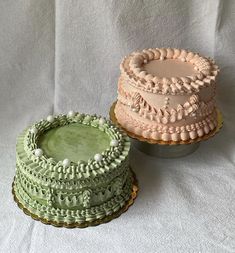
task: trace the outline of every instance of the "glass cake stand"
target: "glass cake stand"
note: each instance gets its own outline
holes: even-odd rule
[[[217,133],[218,133],[222,126],[223,122],[222,115],[218,109],[217,110],[218,124],[215,130],[214,130],[208,134],[203,136],[204,137],[199,137],[193,140],[175,142],[173,141],[165,141],[149,139],[137,135],[127,130],[120,125],[115,115],[114,110],[116,105],[115,101],[110,108],[109,115],[112,122],[117,125],[126,132],[129,137],[131,138],[131,142],[134,147],[145,154],[157,157],[164,158],[176,158],[185,156],[190,154],[194,152],[199,146],[201,141],[207,140],[212,137]]]

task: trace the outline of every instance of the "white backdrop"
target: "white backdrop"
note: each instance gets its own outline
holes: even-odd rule
[[[235,113],[235,1],[220,0],[135,0],[56,0],[0,0],[0,7],[0,232],[0,252],[6,253],[17,252],[29,253],[48,252],[188,252],[235,252],[235,139],[234,135]],[[218,103],[224,116],[225,123],[222,132],[211,140],[202,144],[195,153],[185,158],[169,160],[152,158],[132,150],[131,164],[139,179],[140,189],[138,198],[129,211],[110,223],[93,228],[67,230],[44,225],[25,216],[12,200],[11,185],[15,170],[15,139],[18,133],[29,124],[52,113],[66,112],[70,109],[107,116],[110,105],[115,100],[119,73],[119,64],[123,56],[137,49],[163,46],[187,48],[215,58],[222,70],[218,87]]]

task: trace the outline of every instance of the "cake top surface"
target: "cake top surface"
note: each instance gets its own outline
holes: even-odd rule
[[[62,115],[54,116],[50,115],[26,129],[18,138],[16,149],[17,156],[26,164],[31,164],[32,168],[38,168],[39,165],[44,170],[34,170],[35,177],[60,179],[69,180],[75,173],[77,178],[82,178],[87,180],[88,177],[92,179],[98,176],[106,175],[106,172],[116,171],[120,162],[126,160],[128,156],[130,145],[129,139],[124,132],[114,125],[110,121],[96,115],[87,115],[71,111],[66,115]]]
[[[192,75],[196,75],[198,72],[195,70],[193,65],[187,62],[183,62],[177,59],[168,59],[164,60],[153,60],[143,65],[143,69],[148,73],[154,76],[157,76],[161,78],[167,77],[166,78],[178,77],[176,76],[184,77]]]
[[[173,94],[194,93],[199,91],[203,87],[208,86],[215,82],[216,77],[219,71],[218,67],[212,59],[204,57],[196,53],[195,53],[181,49],[169,48],[153,48],[135,52],[124,58],[120,66],[122,77],[131,85],[137,88],[151,93],[168,94]]]
[[[53,128],[44,133],[39,139],[38,145],[43,151],[46,156],[54,158],[57,161],[63,161],[64,159],[68,159],[75,163],[80,160],[87,161],[97,153],[101,154],[104,150],[108,149],[110,145],[111,139],[105,132],[103,132],[96,128],[81,124],[77,123],[73,123],[68,125]]]

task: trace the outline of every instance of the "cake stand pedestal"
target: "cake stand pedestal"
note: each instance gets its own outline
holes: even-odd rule
[[[200,144],[199,142],[194,144],[186,145],[176,145],[172,146],[168,145],[150,144],[149,143],[140,141],[136,139],[131,139],[131,142],[133,146],[134,147],[140,151],[148,155],[157,157],[162,158],[173,158],[182,157],[188,155],[192,153],[198,148]]]
[[[199,146],[201,141],[207,140],[212,137],[217,133],[218,133],[221,128],[223,124],[222,114],[217,109],[218,124],[215,130],[214,130],[208,134],[203,136],[204,137],[199,137],[193,140],[183,141],[173,142],[175,141],[166,141],[156,140],[144,138],[135,134],[130,132],[119,124],[115,115],[114,110],[117,102],[114,102],[110,109],[109,115],[112,122],[117,125],[127,133],[127,135],[131,138],[131,142],[134,147],[140,151],[148,155],[161,158],[176,158],[185,156],[190,154],[194,152]]]

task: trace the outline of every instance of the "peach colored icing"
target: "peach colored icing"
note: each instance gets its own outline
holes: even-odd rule
[[[156,140],[171,141],[176,141],[192,139],[203,136],[213,130],[217,125],[217,116],[215,104],[215,85],[216,77],[219,71],[218,67],[213,60],[203,57],[198,54],[179,49],[163,48],[159,49],[146,49],[140,52],[135,52],[124,58],[120,66],[121,74],[118,84],[118,101],[114,111],[120,124],[130,131],[138,135]]]
[[[153,60],[145,64],[144,63],[143,69],[148,73],[154,76],[170,78],[177,76],[186,76],[195,75],[197,72],[192,64],[175,59],[167,59],[161,61],[157,60]]]

